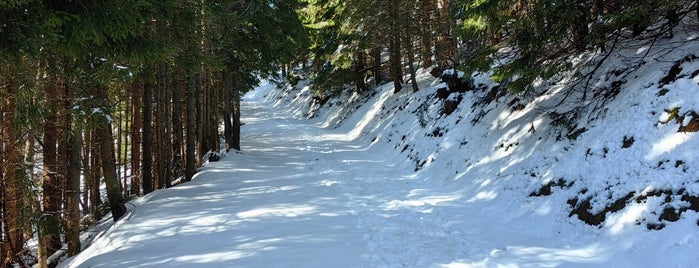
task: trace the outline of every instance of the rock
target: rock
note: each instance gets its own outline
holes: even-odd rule
[[[436,95],[438,99],[445,99],[452,93],[445,87],[441,87],[437,89],[437,93]]]

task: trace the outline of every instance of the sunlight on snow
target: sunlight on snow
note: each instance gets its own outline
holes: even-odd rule
[[[632,203],[627,206],[624,210],[625,211],[612,214],[607,218],[605,222],[605,226],[609,229],[610,234],[615,235],[619,234],[623,231],[625,227],[630,226],[635,226],[638,221],[641,220],[648,211],[648,203]]]
[[[669,152],[673,150],[686,141],[691,139],[694,133],[689,134],[687,133],[672,133],[661,140],[652,145],[652,148],[648,155],[645,158],[646,161],[652,161],[661,155],[665,153]]]
[[[513,255],[524,260],[528,260],[532,261],[532,264],[545,263],[557,263],[559,264],[564,262],[571,263],[598,262],[603,260],[604,255],[603,253],[604,249],[598,244],[594,244],[586,247],[575,249],[546,248],[540,247],[521,247],[519,246],[507,247],[507,251],[511,251]]]
[[[209,263],[219,263],[223,261],[228,261],[240,259],[258,254],[254,251],[235,251],[231,252],[217,252],[205,254],[181,256],[173,259],[173,262],[190,263],[196,263],[200,264]]]
[[[303,215],[311,214],[317,211],[317,209],[315,206],[303,205],[281,204],[276,206],[272,207],[259,208],[241,212],[237,213],[236,215],[238,218],[247,219],[267,216],[280,217],[295,217]]]
[[[478,262],[454,262],[440,266],[445,268],[478,267],[557,267],[564,263],[598,263],[607,259],[604,248],[597,244],[593,244],[588,246],[576,249],[515,246],[508,246],[503,249],[495,249],[491,251],[488,257]]]
[[[191,263],[197,263],[201,264],[208,263],[220,263],[223,261],[230,261],[260,254],[262,252],[277,249],[275,245],[283,240],[280,238],[272,238],[270,239],[266,239],[245,243],[239,244],[234,251],[218,252],[203,254],[181,256],[174,259],[174,262]]]
[[[258,186],[242,188],[235,192],[237,196],[242,196],[257,195],[273,193],[281,191],[287,191],[296,189],[301,188],[301,186],[291,185],[285,186]]]
[[[381,96],[379,100],[375,102],[371,108],[365,113],[360,121],[356,123],[356,125],[351,128],[352,130],[346,133],[336,134],[325,134],[321,136],[320,140],[324,140],[326,141],[330,140],[339,141],[352,141],[357,139],[370,122],[374,121],[374,118],[381,110],[385,101],[392,95],[392,91],[384,91]]]
[[[478,194],[467,201],[467,203],[471,203],[477,201],[479,201],[484,200],[482,201],[487,201],[495,199],[498,195],[498,193],[494,191],[482,191],[484,192],[479,192]]]
[[[381,207],[387,210],[396,210],[404,208],[416,207],[431,206],[435,206],[441,203],[449,202],[454,201],[459,199],[461,197],[458,195],[439,195],[437,196],[427,196],[419,199],[407,200],[393,200],[386,203]]]

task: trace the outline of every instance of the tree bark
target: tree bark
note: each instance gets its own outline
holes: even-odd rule
[[[372,71],[374,76],[375,84],[376,86],[380,85],[384,78],[383,78],[381,65],[382,65],[381,55],[382,51],[382,47],[380,46],[376,46],[376,47],[372,49],[371,54],[372,52],[373,64],[373,69]]]
[[[406,30],[405,36],[406,48],[408,59],[409,70],[413,92],[417,92],[419,89],[416,79],[416,71],[414,65],[413,45],[411,39],[410,18],[410,14],[406,11],[405,18],[405,32]]]
[[[364,79],[365,75],[365,66],[366,56],[364,51],[358,51],[357,54],[357,58],[354,62],[354,77],[356,89],[357,93],[362,93],[367,90],[367,86]]]
[[[233,149],[240,151],[241,147],[240,143],[241,137],[240,104],[241,99],[240,96],[240,87],[241,83],[235,82],[237,77],[234,77],[233,80],[234,81],[232,91],[232,102],[233,106],[232,113],[232,127],[233,125],[232,134],[232,145]]]
[[[196,148],[195,146],[196,151],[195,155],[196,167],[202,166],[203,162],[202,157],[205,152],[203,148],[203,130],[205,117],[204,116],[204,111],[207,107],[203,105],[204,101],[204,95],[203,74],[198,72],[195,77],[195,94],[196,102],[195,104],[197,117],[196,118],[196,129],[195,134]]]
[[[183,167],[183,149],[184,141],[183,143],[184,136],[182,118],[183,120],[183,114],[185,114],[182,102],[182,94],[186,87],[186,83],[178,83],[177,86],[173,86],[172,99],[173,97],[172,118],[172,140],[173,160],[174,165],[176,171],[174,175],[176,177],[183,175],[182,172],[181,167]]]
[[[389,5],[389,20],[391,20],[390,24],[390,35],[389,46],[390,62],[391,78],[394,84],[394,93],[398,93],[402,88],[402,64],[400,41],[400,35],[399,31],[398,24],[400,20],[399,12],[399,8],[396,0],[393,0]]]
[[[224,120],[224,136],[226,144],[226,151],[228,152],[229,150],[234,148],[233,141],[233,130],[232,119],[233,115],[232,92],[233,91],[230,73],[226,71],[227,72],[223,72],[222,77],[226,99],[225,97]]]
[[[90,148],[92,156],[90,159],[90,173],[88,174],[88,178],[90,182],[90,187],[89,189],[90,193],[91,213],[95,218],[96,220],[101,218],[103,215],[100,209],[102,205],[101,190],[100,190],[102,174],[100,167],[101,159],[97,144],[98,137],[97,136],[97,132],[94,130],[90,130],[89,137],[90,135]]]
[[[90,191],[91,179],[90,174],[92,173],[92,169],[90,165],[90,160],[92,156],[90,148],[90,138],[91,138],[89,129],[87,130],[83,130],[81,134],[82,136],[82,144],[81,163],[83,175],[83,187],[84,191],[81,197],[81,207],[83,211],[87,214],[93,212],[90,204]]]
[[[588,24],[589,26],[589,17],[588,13],[591,7],[588,7],[587,0],[578,0],[573,4],[576,4],[574,8],[576,12],[575,15],[577,15],[572,29],[573,35],[573,45],[577,52],[585,51],[587,42],[586,40],[589,32]]]
[[[101,164],[107,191],[107,195],[111,210],[111,213],[114,221],[116,221],[122,217],[126,212],[125,202],[122,194],[121,185],[117,177],[114,149],[114,140],[110,121],[106,114],[98,121],[97,130],[98,144],[100,152]],[[103,85],[97,85],[95,95],[100,102],[100,106],[105,107],[108,101],[107,87]]]
[[[100,174],[97,163],[99,155],[95,147],[95,140],[96,138],[93,130],[88,129],[83,131],[83,160],[82,165],[83,167],[84,185],[85,192],[83,196],[83,201],[88,208],[84,210],[86,213],[90,213],[95,219],[99,219],[102,216],[99,211],[99,206],[101,205],[100,186]]]
[[[132,86],[132,129],[131,136],[132,134],[131,153],[131,167],[132,173],[130,189],[131,195],[138,196],[140,195],[141,179],[141,173],[140,169],[141,159],[141,151],[142,141],[141,134],[143,122],[143,117],[141,111],[141,105],[135,105],[139,102],[142,102],[143,96],[143,84],[140,80],[136,80]]]
[[[152,110],[153,96],[155,84],[153,82],[154,77],[151,75],[145,79],[143,90],[142,103],[143,114],[142,115],[142,131],[143,137],[142,142],[143,156],[141,160],[142,174],[141,180],[143,192],[144,195],[154,191],[154,186],[152,172],[152,160],[153,156],[152,145],[152,121],[153,117]]]
[[[439,25],[437,33],[437,42],[435,52],[437,59],[437,64],[439,68],[444,69],[454,67],[457,63],[455,41],[451,32],[453,22],[450,8],[451,6],[451,0],[437,0],[438,16]]]
[[[186,87],[186,113],[187,117],[186,126],[186,137],[185,181],[190,181],[196,172],[196,126],[197,116],[196,112],[195,85],[189,78]]]
[[[73,129],[72,116],[69,112],[64,115],[64,126],[66,133],[65,137],[66,139],[65,153],[67,157],[66,174],[66,221],[66,241],[68,245],[67,255],[72,256],[77,255],[80,251],[81,247],[80,240],[80,227],[79,223],[80,219],[79,199],[80,195],[80,173],[81,169],[80,164],[80,146],[79,131]],[[72,107],[71,97],[66,87],[66,93],[64,96],[68,99],[63,103],[66,105],[65,109],[68,110]]]
[[[432,45],[433,41],[431,31],[432,33],[432,14],[434,13],[436,5],[435,6],[434,0],[421,0],[420,20],[419,20],[421,40],[421,51],[422,68],[429,68],[432,64]]]
[[[47,257],[53,254],[61,248],[60,229],[60,221],[62,197],[61,188],[61,182],[58,175],[59,171],[58,154],[57,147],[59,134],[57,126],[58,118],[57,114],[64,113],[60,111],[62,108],[55,105],[49,105],[50,107],[43,121],[43,127],[44,131],[42,151],[43,157],[42,184],[42,191],[43,195],[42,202],[43,211],[42,224],[43,225],[42,240],[46,247],[46,252]],[[59,88],[59,80],[56,76],[51,74],[49,79],[48,84],[45,88],[44,97],[47,104],[54,102],[56,97],[60,99],[64,91]]]
[[[115,134],[115,161],[116,167],[117,177],[120,182],[123,196],[126,196],[127,184],[126,177],[121,175],[121,171],[124,166],[122,155],[122,150],[121,150],[123,142],[122,128],[123,124],[123,116],[119,114],[120,115],[114,115],[115,122],[114,122],[118,129]],[[122,101],[120,94],[117,93],[115,100],[118,102]]]
[[[166,143],[171,142],[170,137],[166,137],[166,133],[168,133],[166,122],[171,120],[167,115],[165,101],[166,92],[170,90],[172,86],[168,78],[169,74],[166,63],[161,63],[158,72],[158,89],[156,93],[156,105],[154,123],[156,132],[154,134],[156,143],[154,159],[155,171],[155,184],[157,189],[164,189],[166,184],[166,176],[169,167]]]
[[[13,123],[15,118],[16,100],[16,86],[13,81],[12,74],[5,73],[7,76],[3,84],[1,80],[0,93],[3,97],[0,103],[0,123],[3,130],[0,139],[0,147],[4,144],[3,157],[2,162],[0,162],[2,194],[2,201],[3,205],[2,209],[2,219],[3,231],[0,249],[3,253],[2,265],[8,267],[17,260],[24,244],[22,218],[21,212],[22,202],[21,186],[24,172],[21,157],[16,147],[16,142],[18,135]]]

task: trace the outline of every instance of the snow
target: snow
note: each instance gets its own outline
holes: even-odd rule
[[[219,162],[207,163],[189,183],[152,193],[129,203],[129,214],[105,230],[100,231],[93,243],[79,255],[62,263],[61,267],[509,267],[693,267],[699,260],[699,213],[688,209],[674,222],[658,219],[666,207],[682,208],[690,205],[678,195],[652,194],[655,190],[699,194],[698,133],[677,131],[681,123],[672,120],[662,123],[667,111],[679,106],[680,112],[699,111],[699,77],[689,75],[699,68],[699,60],[684,62],[679,79],[661,87],[670,90],[661,97],[658,82],[674,62],[684,57],[683,51],[699,51],[699,44],[689,41],[682,45],[672,44],[677,53],[670,53],[660,44],[653,48],[631,48],[629,53],[648,53],[647,64],[626,74],[619,95],[609,101],[601,115],[585,110],[572,131],[553,124],[549,107],[560,102],[563,90],[560,86],[528,101],[524,109],[513,109],[508,105],[515,97],[503,97],[489,103],[480,103],[488,90],[463,93],[458,109],[449,116],[440,115],[441,101],[433,97],[440,82],[423,70],[417,74],[421,90],[415,93],[404,90],[395,95],[389,83],[365,95],[346,93],[316,110],[307,82],[302,81],[296,88],[279,89],[267,82],[246,95],[242,103],[243,126],[242,151],[225,154]],[[598,213],[630,193],[631,197],[620,210],[606,212],[600,225],[588,225],[570,213],[569,200],[589,200],[589,213]],[[549,187],[551,194],[534,196],[544,186],[561,181],[565,183]],[[483,73],[475,78],[476,84],[492,84]],[[594,84],[601,88],[613,83],[602,76]],[[602,68],[613,71],[620,63],[612,60]],[[573,109],[565,104],[554,111],[561,113]],[[649,230],[649,224],[663,224],[662,230]],[[584,128],[586,129],[571,139],[570,132]]]

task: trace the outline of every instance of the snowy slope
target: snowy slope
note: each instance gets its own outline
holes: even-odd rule
[[[128,215],[106,231],[80,255],[63,263],[63,267],[554,267],[693,267],[699,260],[699,214],[695,211],[699,194],[699,139],[696,132],[678,132],[699,108],[699,60],[690,55],[699,50],[696,36],[677,36],[674,40],[660,40],[652,47],[629,47],[605,62],[590,83],[601,92],[619,92],[605,103],[602,114],[590,112],[595,102],[577,112],[577,121],[561,115],[578,106],[575,95],[555,109],[565,91],[560,85],[542,86],[542,94],[525,102],[510,96],[486,99],[494,85],[482,74],[475,78],[481,89],[465,93],[455,112],[447,116],[441,114],[442,101],[433,97],[440,82],[424,71],[419,73],[420,89],[416,94],[405,90],[395,95],[389,83],[362,95],[343,95],[318,108],[306,83],[281,90],[267,83],[245,96],[243,104],[243,152],[227,154],[220,162],[206,164],[190,183],[150,194],[133,202]],[[642,57],[643,64],[628,68]],[[684,119],[671,118],[674,110]]]

